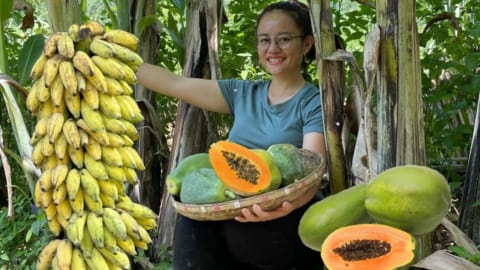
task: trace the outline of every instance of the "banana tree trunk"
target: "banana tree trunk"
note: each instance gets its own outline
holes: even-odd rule
[[[186,38],[185,62],[183,75],[188,77],[209,78],[215,79],[220,78],[217,51],[218,53],[218,9],[217,7],[221,5],[221,0],[213,1],[192,0],[189,4]],[[206,152],[212,140],[211,135],[212,131],[208,129],[210,114],[200,109],[183,102],[180,102],[178,107],[173,142],[172,152],[170,156],[169,171],[175,168],[179,161],[188,156],[194,153],[201,152]],[[173,245],[173,234],[177,215],[171,203],[171,196],[168,192],[165,186],[162,196],[159,215],[159,226],[157,232],[158,237],[154,240],[153,247],[153,254],[158,257],[161,248],[170,247]]]
[[[418,33],[415,14],[415,0],[398,1],[381,0],[376,2],[378,26],[382,29],[380,36],[380,59],[377,79],[378,103],[377,109],[378,143],[377,174],[392,167],[408,164],[425,165],[425,150],[421,77],[421,66],[420,66]],[[430,234],[418,238],[419,242],[419,259],[431,253]]]
[[[328,166],[328,172],[330,180],[330,186],[332,193],[337,193],[348,187],[346,163],[342,141],[343,109],[344,87],[344,73],[343,62],[326,60],[324,59],[336,51],[335,38],[333,31],[332,15],[329,7],[330,1],[326,0],[311,0],[310,3],[312,21],[315,39],[315,46],[317,54],[317,62],[319,86],[323,103],[324,119],[327,154],[326,158]]]
[[[81,21],[81,16],[80,9],[78,1],[60,0],[46,0],[46,3],[48,12],[48,16],[52,33],[59,32],[66,32],[69,26],[73,24],[80,24],[82,20]]]

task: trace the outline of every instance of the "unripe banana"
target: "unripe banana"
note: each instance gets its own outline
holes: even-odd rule
[[[117,211],[122,219],[127,229],[127,235],[128,235],[133,238],[138,238],[136,239],[144,240],[139,230],[140,225],[137,222],[134,217],[129,214],[129,213],[122,209],[117,209]]]
[[[71,39],[75,42],[77,42],[79,38],[79,30],[80,26],[77,24],[72,24],[68,27],[67,32]]]
[[[85,226],[83,229],[83,237],[80,243],[80,248],[84,256],[85,261],[86,260],[90,258],[92,258],[92,254],[94,247],[93,243],[88,232],[88,230]],[[88,215],[84,215],[85,219],[87,216]]]
[[[136,51],[136,50],[138,46],[138,38],[133,34],[127,31],[126,31],[119,29],[112,29],[108,31],[103,35],[103,38],[109,42],[118,44],[128,48],[132,50],[132,51]]]
[[[128,256],[123,250],[119,249],[118,248],[118,252],[114,253],[109,250],[105,248],[97,248],[100,252],[108,261],[122,269],[128,270],[131,269],[130,262]]]
[[[33,65],[30,72],[30,78],[35,81],[36,80],[38,80],[43,74],[44,70],[44,66],[46,62],[48,59],[48,58],[42,51],[42,53],[37,59]]]
[[[37,270],[48,270],[55,255],[57,251],[58,246],[61,240],[59,239],[53,239],[44,246],[38,257],[36,267]]]
[[[106,228],[116,237],[121,239],[126,240],[127,236],[127,229],[119,213],[113,209],[106,207],[108,208],[104,208],[103,215],[103,223]]]
[[[100,248],[104,246],[104,238],[103,221],[102,217],[98,216],[92,212],[89,212],[87,218],[86,225],[91,239],[95,247]]]
[[[93,248],[91,253],[91,257],[89,258],[85,258],[85,260],[87,264],[92,270],[109,269],[109,267],[105,259],[101,253],[99,252],[97,248]]]
[[[66,90],[67,91],[72,95],[77,95],[78,91],[78,83],[76,74],[75,69],[72,62],[69,60],[62,60],[59,66],[59,74],[62,82]]]
[[[57,43],[57,48],[58,54],[63,56],[64,57],[70,59],[74,56],[75,52],[75,47],[74,42],[70,36],[66,33],[64,33],[58,38]]]
[[[71,216],[67,227],[66,234],[68,238],[75,246],[79,246],[83,240],[85,236],[84,232],[85,232],[86,228],[85,227],[87,217],[86,213],[81,215],[75,212],[74,211]]]
[[[132,201],[122,201],[124,202],[119,202],[117,203],[117,207],[126,211],[132,216],[135,218],[141,218],[146,219],[151,218],[156,219],[157,215],[149,208],[148,207],[141,204],[136,203]]]
[[[86,193],[84,193],[84,201],[87,208],[92,212],[93,212],[98,215],[102,215],[104,211],[103,203],[100,198],[100,195],[98,196],[99,198],[97,201],[93,200],[93,198]]]
[[[113,96],[103,93],[99,93],[99,107],[100,111],[103,115],[108,117],[110,118],[119,119],[122,117],[121,110],[118,103],[116,98]]]
[[[99,111],[96,111],[91,108],[85,101],[86,100],[82,100],[81,103],[81,112],[82,118],[85,122],[91,132],[106,132],[105,126],[103,122],[103,118]]]
[[[65,119],[64,115],[60,113],[55,113],[50,116],[47,127],[47,133],[49,142],[52,144],[54,143],[61,132],[62,130]]]
[[[104,248],[105,248],[113,252],[117,252],[118,248],[117,243],[117,239],[119,239],[120,238],[116,238],[105,226],[103,226],[104,234]]]
[[[95,55],[90,58],[103,73],[105,75],[113,78],[119,80],[125,79],[128,82],[125,77],[126,77],[124,70],[124,67],[122,66],[118,63],[112,58],[107,58],[101,57],[97,55]]]
[[[115,52],[114,49],[109,42],[106,41],[101,39],[100,37],[95,37],[90,44],[90,51],[95,54],[102,57],[106,58],[113,57],[115,56]]]
[[[100,193],[100,199],[102,203],[103,207],[115,208],[116,207],[115,200],[111,197],[108,196],[103,193]]]
[[[76,213],[79,215],[84,215],[84,195],[82,187],[81,189],[80,187],[75,196],[75,197],[69,200],[71,207],[74,213]]]
[[[50,87],[53,81],[56,77],[58,74],[60,62],[62,61],[62,57],[61,56],[56,54],[52,57],[48,59],[44,66],[44,86],[48,88],[49,87]]]
[[[81,147],[81,139],[80,135],[79,130],[76,123],[73,119],[69,118],[64,122],[62,130],[66,140],[67,140],[68,144],[72,146],[73,148],[78,149]]]
[[[84,192],[84,195],[87,195],[95,201],[99,201],[100,200],[99,196],[100,190],[97,180],[92,176],[88,170],[84,168],[85,169],[81,169],[80,173],[81,177],[80,178],[81,182],[81,186]]]
[[[92,176],[98,180],[104,180],[108,179],[108,174],[106,169],[105,166],[102,161],[98,161],[93,158],[87,151],[84,156],[84,165],[85,167]]]

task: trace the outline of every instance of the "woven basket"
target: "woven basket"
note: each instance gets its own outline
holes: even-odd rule
[[[178,213],[189,218],[197,220],[225,220],[232,219],[236,216],[242,215],[240,210],[246,207],[250,208],[255,204],[260,205],[263,210],[269,210],[274,209],[280,206],[283,201],[292,201],[306,193],[310,188],[320,183],[320,188],[325,187],[327,183],[323,180],[323,175],[325,171],[325,162],[319,155],[304,149],[299,149],[302,157],[302,161],[304,172],[308,173],[305,177],[289,185],[270,192],[235,200],[220,203],[204,204],[187,204],[179,202],[173,196],[171,199],[174,207]]]

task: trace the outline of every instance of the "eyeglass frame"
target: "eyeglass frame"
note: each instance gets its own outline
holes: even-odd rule
[[[292,35],[287,35],[283,36],[271,37],[261,35],[259,38],[257,35],[256,41],[256,45],[258,50],[268,50],[272,44],[273,40],[275,44],[278,48],[284,49],[286,49],[290,48],[291,41],[294,39],[299,38],[305,38],[305,35],[296,35],[298,36]],[[285,44],[281,44],[281,39],[284,39]],[[266,42],[268,43],[262,45],[261,41],[262,42]]]

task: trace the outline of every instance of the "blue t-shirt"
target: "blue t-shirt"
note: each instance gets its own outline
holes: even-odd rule
[[[219,86],[224,97],[234,118],[233,125],[229,133],[229,140],[240,144],[250,148],[260,148],[267,149],[271,144],[284,143],[291,143],[298,147],[302,147],[303,135],[310,132],[314,132],[323,133],[323,114],[321,106],[320,94],[318,88],[307,82],[292,98],[287,101],[279,104],[271,105],[268,102],[268,88],[270,81],[223,80],[219,80]]]

